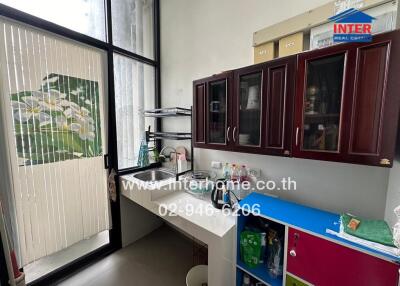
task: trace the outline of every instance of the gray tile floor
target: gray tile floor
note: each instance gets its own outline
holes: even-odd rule
[[[162,227],[136,242],[110,255],[58,284],[61,286],[112,286],[116,285],[121,286],[127,285],[140,286],[182,286],[186,285],[185,281],[186,275],[192,266],[192,242],[181,234],[166,225]]]
[[[50,255],[42,258],[25,266],[24,265],[25,279],[26,283],[33,281],[58,268],[82,256],[83,255],[95,250],[109,242],[109,236],[108,231],[104,231],[88,239],[83,240],[67,248]]]

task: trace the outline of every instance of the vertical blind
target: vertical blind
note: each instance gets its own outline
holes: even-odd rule
[[[25,265],[42,257],[49,255],[110,228],[110,217],[106,183],[107,172],[104,168],[102,155],[105,151],[105,89],[104,56],[103,52],[5,19],[0,17],[0,72],[1,88],[0,123],[4,132],[1,141],[6,144],[5,149],[9,175],[5,171],[3,180],[9,181],[9,188],[1,188],[0,198],[7,202],[7,208],[14,234],[14,246],[18,252],[21,264]]]

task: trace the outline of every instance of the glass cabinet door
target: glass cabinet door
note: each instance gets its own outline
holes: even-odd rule
[[[239,145],[250,146],[260,146],[261,112],[262,81],[262,72],[258,72],[256,73],[240,76],[239,85],[239,96],[238,100],[239,110],[239,125],[238,136],[234,139]]]
[[[341,113],[344,68],[345,62],[345,53],[307,61],[306,66],[306,82],[303,106],[303,132],[302,149],[312,151],[335,152],[339,152],[339,133]]]
[[[226,135],[227,113],[227,79],[217,81],[209,83],[208,109],[208,143],[212,143],[223,144],[226,142]]]

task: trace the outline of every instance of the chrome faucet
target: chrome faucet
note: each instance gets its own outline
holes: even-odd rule
[[[159,154],[159,158],[170,159],[171,161],[171,154],[175,154],[175,162],[174,171],[176,174],[178,170],[177,161],[177,157],[178,155],[176,149],[170,146],[166,146],[162,148]],[[165,155],[163,154],[165,150],[166,150],[168,149],[173,150],[167,155]]]

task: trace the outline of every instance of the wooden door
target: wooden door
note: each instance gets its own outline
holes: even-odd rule
[[[296,157],[322,160],[341,161],[345,161],[347,150],[345,134],[346,125],[349,119],[347,115],[345,107],[351,104],[351,94],[354,75],[354,57],[351,50],[348,45],[339,45],[328,48],[305,53],[298,56],[298,63],[295,110],[295,127],[293,133],[293,155]]]
[[[193,132],[192,133],[192,137],[193,143],[195,147],[204,147],[206,143],[206,103],[207,95],[206,97],[207,85],[207,80],[199,80],[193,82],[193,113],[192,128]]]
[[[206,147],[214,149],[227,150],[231,149],[232,139],[231,112],[232,96],[232,72],[226,72],[213,76],[207,80],[207,85],[205,109],[205,117],[206,121],[205,132]]]
[[[293,56],[269,62],[265,64],[265,69],[266,82],[264,90],[265,98],[263,102],[263,123],[262,127],[263,149],[264,154],[276,155],[291,156],[293,114],[294,110],[293,107],[295,88],[295,82],[296,62],[297,56]]]
[[[234,94],[232,102],[232,139],[234,147],[234,151],[256,153],[261,153],[262,141],[262,128],[263,114],[262,109],[266,100],[265,89],[265,82],[266,78],[265,74],[264,63],[239,69],[234,72]]]
[[[362,44],[356,47],[355,58],[355,78],[351,104],[349,106],[350,119],[348,129],[347,127],[348,151],[346,161],[354,163],[358,163],[390,167],[392,165],[394,156],[399,112],[400,90],[400,31],[393,32],[375,36],[373,43]]]

